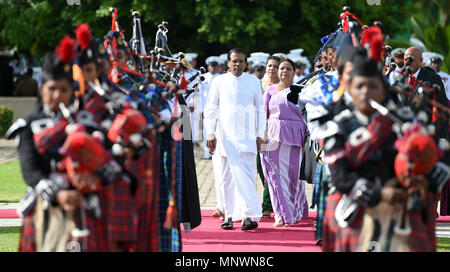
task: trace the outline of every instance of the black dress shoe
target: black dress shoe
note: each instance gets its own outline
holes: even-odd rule
[[[254,221],[253,222],[250,218],[246,218],[244,222],[241,227],[241,230],[250,230],[254,229],[258,227],[258,223]]]
[[[232,218],[228,218],[227,221],[226,220],[223,224],[222,222],[221,228],[227,230],[232,230],[233,228],[233,223]]]

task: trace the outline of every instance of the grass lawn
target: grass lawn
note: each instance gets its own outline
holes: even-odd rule
[[[450,252],[450,238],[437,238],[437,251],[440,252]]]
[[[16,252],[18,251],[19,239],[19,227],[0,227],[0,252]]]
[[[22,177],[19,161],[14,161],[4,164],[0,164],[0,202],[19,202],[25,193],[27,187]]]

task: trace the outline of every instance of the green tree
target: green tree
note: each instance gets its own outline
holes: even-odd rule
[[[135,10],[140,12],[144,35],[152,46],[157,28],[163,20],[169,23],[168,43],[172,53],[182,52],[196,52],[203,57],[224,53],[233,47],[240,47],[248,52],[263,51],[271,53],[286,52],[294,48],[303,48],[310,59],[314,57],[317,51],[321,47],[320,38],[336,30],[343,5],[351,5],[353,13],[367,25],[371,25],[375,19],[383,22],[383,32],[391,38],[402,39],[409,38],[411,26],[407,23],[411,13],[411,0],[380,0],[380,5],[369,5],[368,1],[354,0],[339,0],[333,1],[321,0],[307,1],[285,0],[249,0],[245,1],[231,0],[185,0],[181,1],[171,0],[162,1],[150,0],[106,0],[102,1],[80,0],[81,5],[68,5],[66,1],[34,0],[0,0],[0,48],[13,48],[29,51],[39,59],[49,50],[53,50],[59,40],[67,33],[73,36],[73,29],[83,21],[90,24],[94,36],[103,37],[111,27],[111,15],[108,8],[112,6],[118,8],[118,20],[127,38],[131,38],[132,30],[131,12]]]
[[[420,40],[425,44],[427,51],[430,51],[438,53],[444,56],[444,61],[441,69],[446,72],[450,72],[450,27],[449,23],[450,3],[448,0],[434,0],[432,1],[420,1],[414,5],[414,10],[418,12],[412,13],[411,21],[413,36]],[[425,3],[426,8],[423,8]]]

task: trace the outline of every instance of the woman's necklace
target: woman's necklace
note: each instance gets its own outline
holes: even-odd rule
[[[278,83],[280,81],[275,80],[277,79],[274,80],[270,78],[269,77],[267,85],[270,86]]]
[[[278,85],[278,88],[280,91],[290,87],[290,86],[285,87],[281,81]]]

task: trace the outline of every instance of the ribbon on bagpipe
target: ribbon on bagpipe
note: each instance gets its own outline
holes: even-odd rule
[[[153,83],[157,84],[162,87],[175,92],[175,88],[169,86],[158,80],[157,80],[149,75],[132,70],[127,67],[123,67],[119,66],[116,59],[117,53],[117,40],[113,36],[112,41],[106,40],[105,43],[105,47],[108,48],[108,45],[111,45],[112,51],[110,54],[110,60],[113,66],[109,74],[111,79],[113,83],[119,83],[119,70],[131,74],[142,77],[148,77]],[[172,68],[181,70],[184,78],[184,67],[176,64],[169,63],[160,59],[155,56],[149,56],[140,54],[132,51],[126,41],[124,34],[124,30],[118,29],[117,17],[117,13],[118,9],[116,8],[113,13],[112,18],[112,22],[111,31],[120,31],[120,36],[122,36],[126,50],[131,55],[143,58],[151,59],[155,59],[159,62],[163,63],[167,66]]]
[[[364,23],[358,18],[355,15],[348,11],[344,11],[346,12],[342,13],[340,17],[343,21],[342,31],[344,32],[348,32],[349,28],[348,23],[348,16],[350,16],[354,19],[362,26],[364,26]]]
[[[129,49],[128,44],[126,47],[129,54],[135,56],[147,59],[153,59],[157,61],[162,63],[171,68],[178,69],[183,69],[184,71],[184,67],[180,66],[181,65],[171,63],[167,61],[162,60],[156,57],[157,56],[148,55],[144,55],[137,53],[134,52]]]
[[[118,31],[116,21],[117,23],[117,14],[118,10],[117,8],[115,9],[114,10],[112,17],[112,21],[111,30],[116,31]]]
[[[115,37],[110,41],[112,49],[110,59],[112,62],[112,70],[110,74],[114,83],[119,83],[119,71],[141,77],[147,77],[151,82],[156,84],[163,88],[164,88],[173,92],[175,96],[172,117],[172,135],[174,140],[171,151],[172,157],[172,165],[170,174],[172,178],[171,191],[171,198],[166,213],[166,219],[164,223],[164,228],[170,229],[178,224],[178,214],[176,202],[176,167],[177,163],[176,158],[176,142],[181,140],[181,134],[175,121],[178,119],[178,102],[179,96],[177,88],[168,85],[163,82],[156,79],[152,76],[150,74],[138,72],[125,67],[120,66],[116,59],[117,53],[117,41]],[[153,56],[148,56],[136,53],[131,51],[122,31],[119,30],[117,26],[117,9],[115,9],[113,14],[111,30],[116,31],[120,31],[120,35],[124,38],[124,42],[127,52],[131,55],[149,59],[153,58],[171,68],[180,69],[182,75],[179,86],[179,90],[187,89],[187,83],[185,76],[184,68],[179,65],[177,65],[165,62]]]

